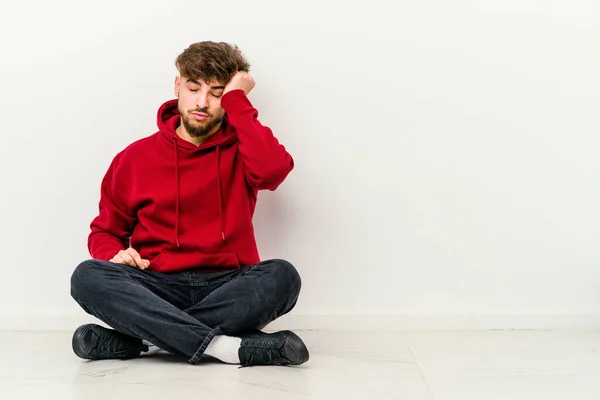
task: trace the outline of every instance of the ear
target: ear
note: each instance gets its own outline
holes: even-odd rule
[[[180,88],[181,80],[179,76],[177,76],[175,77],[174,88],[174,93],[177,98],[179,97],[179,92]]]

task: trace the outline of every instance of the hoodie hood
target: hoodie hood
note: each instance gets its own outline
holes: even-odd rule
[[[180,204],[180,180],[179,161],[180,155],[185,156],[193,156],[193,153],[199,153],[214,152],[215,165],[217,178],[217,186],[215,190],[218,196],[218,208],[220,227],[221,230],[220,235],[223,241],[226,240],[223,223],[224,217],[222,203],[221,175],[220,170],[220,147],[229,146],[237,141],[237,135],[225,116],[219,130],[204,142],[198,146],[179,137],[176,131],[181,122],[181,118],[178,108],[178,100],[174,99],[166,102],[159,108],[157,118],[157,123],[159,130],[159,137],[161,142],[173,152],[175,185],[174,189],[176,200],[176,216],[174,232],[174,244],[180,248],[179,236]]]

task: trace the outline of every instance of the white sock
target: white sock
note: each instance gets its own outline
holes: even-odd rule
[[[221,335],[217,335],[212,340],[207,347],[205,351],[206,355],[216,358],[223,362],[231,364],[239,364],[240,362],[238,351],[241,345],[242,338]]]

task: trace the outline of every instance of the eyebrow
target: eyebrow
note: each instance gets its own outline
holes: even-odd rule
[[[224,86],[216,85],[214,86],[210,86],[211,90],[216,90],[223,89],[226,87]],[[188,82],[191,83],[195,84],[199,86],[202,86],[202,84],[196,80],[192,79],[189,79]]]

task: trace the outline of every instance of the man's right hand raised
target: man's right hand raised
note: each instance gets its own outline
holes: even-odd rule
[[[138,267],[141,269],[146,269],[150,264],[149,260],[141,258],[140,254],[134,249],[130,247],[124,250],[119,251],[113,258],[109,260],[110,262],[130,265],[131,266]]]

